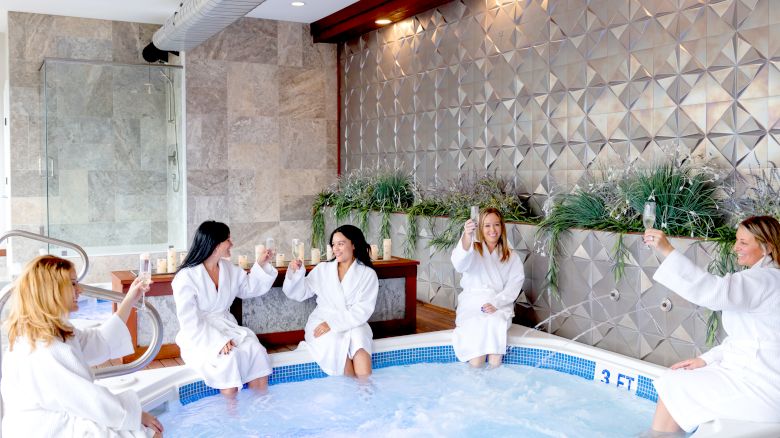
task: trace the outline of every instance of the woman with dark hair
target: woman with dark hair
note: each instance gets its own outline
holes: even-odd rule
[[[737,230],[734,248],[738,264],[749,269],[721,277],[709,273],[696,265],[674,248],[661,230],[646,229],[643,241],[665,257],[653,278],[691,303],[714,310],[721,310],[723,327],[728,336],[722,343],[696,358],[681,361],[671,366],[671,370],[653,382],[658,394],[658,401],[652,427],[655,432],[691,432],[700,424],[717,419],[728,419],[759,422],[780,422],[780,304],[780,223],[771,216],[755,216],[742,221]]]
[[[507,333],[514,315],[514,303],[520,293],[524,280],[524,269],[522,261],[513,253],[508,244],[504,219],[496,208],[486,208],[479,214],[478,225],[469,218],[464,225],[464,233],[452,253],[451,260],[456,271],[462,273],[461,284],[463,291],[459,294],[456,316],[456,327],[453,333],[453,347],[457,358],[463,362],[468,361],[472,367],[481,367],[485,364],[486,356],[491,367],[499,367],[506,351]],[[473,242],[475,233],[479,241]]]
[[[175,276],[172,285],[180,329],[175,339],[185,363],[200,373],[207,385],[219,389],[224,396],[233,397],[246,382],[250,389],[264,391],[267,387],[267,377],[272,371],[268,354],[252,331],[239,325],[229,310],[235,298],[248,298],[262,296],[270,290],[277,276],[277,270],[268,263],[273,254],[269,249],[258,258],[248,274],[241,268],[233,265],[229,260],[232,243],[228,226],[220,222],[206,221],[198,227],[188,254]]]
[[[369,256],[369,246],[359,228],[351,225],[344,225],[334,230],[330,237],[334,258],[327,262],[317,264],[306,277],[300,260],[291,261],[283,286],[283,291],[290,298],[301,302],[316,295],[317,306],[310,315],[305,328],[305,340],[310,352],[323,371],[329,375],[345,375],[365,378],[371,374],[372,332],[367,322],[374,310],[378,292],[378,279]]]

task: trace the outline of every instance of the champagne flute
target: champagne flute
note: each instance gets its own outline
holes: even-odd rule
[[[656,202],[649,201],[644,204],[642,219],[645,229],[649,229],[654,227],[655,222],[656,218]],[[644,245],[648,248],[650,248],[648,244]]]
[[[152,272],[150,257],[150,253],[142,253],[139,257],[139,267],[138,276],[141,280],[145,286],[149,285],[151,281],[151,270]],[[141,308],[144,309],[145,307],[145,293],[143,291],[141,301]]]
[[[270,237],[266,239],[265,249],[268,250],[270,250],[272,254],[275,252],[275,243],[273,238]]]
[[[291,261],[295,260],[296,259],[298,254],[299,254],[299,250],[300,240],[296,238],[293,238],[291,244],[291,249],[292,247],[291,256]]]
[[[477,228],[479,225],[479,206],[471,206],[470,209],[470,218],[474,223]],[[472,235],[472,242],[479,242],[478,235],[478,231],[479,230],[475,229]]]

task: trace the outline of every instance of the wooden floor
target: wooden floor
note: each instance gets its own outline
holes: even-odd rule
[[[417,306],[416,333],[424,333],[455,328],[455,311],[418,301]],[[180,357],[173,359],[154,360],[146,369],[151,369],[184,365]],[[297,348],[297,344],[292,344],[288,345],[266,345],[268,353],[273,353],[287,351],[291,351]],[[120,364],[121,360],[112,360],[98,366],[98,368]]]

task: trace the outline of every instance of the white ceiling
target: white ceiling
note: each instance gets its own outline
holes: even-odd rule
[[[7,32],[7,11],[16,11],[122,21],[162,24],[176,9],[182,0],[0,0],[0,32]],[[290,4],[292,0],[267,0],[246,16],[258,18],[306,23],[311,23],[329,15],[357,1],[358,0],[303,0],[306,4],[302,7],[294,7]]]

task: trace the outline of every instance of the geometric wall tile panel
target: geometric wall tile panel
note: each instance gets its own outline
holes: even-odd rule
[[[780,110],[780,46],[776,29],[780,21],[780,2],[769,0],[746,0],[660,2],[656,0],[555,0],[501,1],[457,0],[344,43],[340,52],[342,109],[341,138],[341,164],[343,171],[380,166],[398,166],[411,171],[422,185],[431,186],[455,180],[465,171],[493,172],[510,178],[518,190],[532,195],[532,208],[541,206],[548,193],[576,185],[588,169],[623,166],[636,160],[650,162],[672,152],[699,154],[724,168],[726,174],[738,173],[748,178],[759,169],[774,168],[780,159]]]

